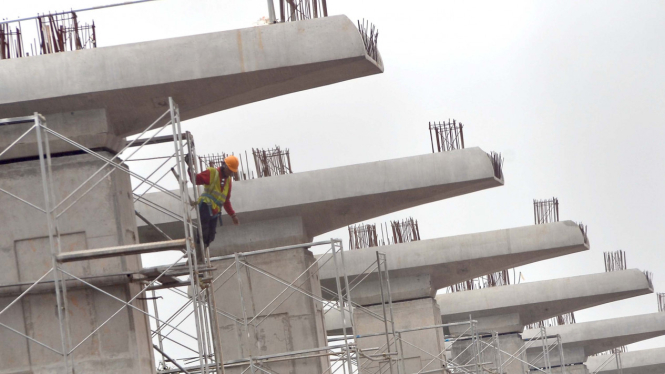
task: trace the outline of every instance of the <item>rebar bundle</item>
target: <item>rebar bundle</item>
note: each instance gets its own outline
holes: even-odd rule
[[[647,279],[649,287],[652,289],[653,289],[653,273],[645,270],[643,273],[644,273]]]
[[[440,123],[432,122],[429,123],[429,128],[432,151],[435,154],[435,142],[436,144],[436,152],[443,152],[461,149],[464,149],[463,124],[449,119],[447,123],[445,121]]]
[[[503,172],[502,168],[504,160],[500,153],[495,152],[491,152],[487,154],[492,164],[495,178],[502,180],[503,178]]]
[[[391,221],[392,237],[393,237],[392,244],[411,242],[420,240],[420,235],[419,231],[418,222],[411,217],[401,221]]]
[[[627,346],[621,346],[605,351],[592,355],[593,356],[613,355],[615,354],[626,353],[627,351]]]
[[[19,58],[24,56],[24,50],[22,40],[22,35],[20,29],[17,27],[13,32],[8,24],[0,24],[0,59]]]
[[[365,224],[361,223],[356,225],[348,225],[349,235],[349,247],[351,250],[355,250],[364,248],[375,247],[379,245],[377,236],[376,225],[374,224]]]
[[[291,174],[292,172],[289,150],[281,150],[279,146],[275,146],[275,148],[266,150],[258,149],[252,149],[252,153],[254,158],[257,173],[257,177],[267,177],[277,175]]]
[[[518,277],[515,273],[515,269],[513,267],[513,279],[511,282],[510,271],[512,269],[507,269],[476,278],[469,280],[447,287],[446,292],[448,293],[473,290],[508,285],[516,283]]]
[[[223,152],[220,154],[210,154],[198,157],[200,165],[201,170],[204,170],[209,167],[213,167],[217,168],[221,166],[225,158],[230,155]],[[237,156],[240,164],[237,172],[233,173],[233,181],[254,179],[254,173],[249,170],[249,165],[246,152],[244,161],[241,153]]]
[[[280,18],[281,22],[297,21],[328,16],[327,7],[327,0],[279,0],[280,14]]]
[[[92,25],[80,24],[76,13],[72,11],[52,14],[39,15],[35,17],[36,23],[36,39],[34,43],[29,43],[30,50],[25,49],[24,36],[20,21],[0,24],[0,59],[18,58],[33,55],[56,53],[91,48],[96,48],[96,28],[93,20]],[[11,23],[17,25],[12,31]]]
[[[580,222],[578,225],[583,235],[584,241],[585,244],[589,245],[588,232],[588,227],[582,223]]]
[[[510,274],[508,269],[506,269],[495,273],[489,274],[485,276],[486,280],[486,287],[493,287],[507,285],[511,284],[510,278]]]
[[[574,312],[569,312],[571,313],[567,313],[541,321],[530,324],[524,327],[527,329],[535,329],[543,327],[550,327],[563,325],[574,324],[576,323]]]
[[[555,222],[559,222],[559,205],[558,198],[554,197],[552,199],[542,200],[533,199],[534,213],[534,224],[542,224]]]
[[[96,31],[94,21],[91,26],[87,24],[83,25],[79,24],[77,16],[75,12],[65,12],[53,14],[43,15],[37,17],[39,32],[39,42],[41,54],[46,54],[78,50],[88,48],[96,48]]]
[[[362,24],[358,19],[358,28],[365,46],[368,55],[377,62],[379,62],[378,53],[378,29],[372,24],[368,21],[363,20]]]
[[[619,250],[612,252],[604,252],[604,257],[605,271],[607,272],[625,270],[627,269],[627,263],[625,251]]]

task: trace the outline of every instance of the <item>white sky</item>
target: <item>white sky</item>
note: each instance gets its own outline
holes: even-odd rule
[[[422,239],[515,227],[532,224],[532,199],[556,196],[560,201],[561,218],[588,223],[592,250],[520,268],[529,282],[604,271],[602,251],[626,250],[629,267],[653,271],[656,291],[665,291],[665,266],[659,254],[665,241],[663,222],[665,180],[663,176],[665,128],[662,124],[665,113],[665,1],[591,1],[487,2],[343,0],[329,0],[329,14],[345,14],[353,20],[367,18],[379,27],[379,48],[386,66],[384,74],[285,96],[191,120],[183,123],[196,137],[199,153],[236,152],[279,145],[290,150],[295,172],[422,154],[431,151],[427,123],[452,118],[465,123],[465,145],[504,153],[506,186],[398,212],[367,222],[380,222],[412,216],[419,221]],[[253,26],[268,11],[264,0],[168,0],[78,14],[82,20],[96,20],[99,47]],[[578,322],[657,312],[656,295],[648,295],[576,312]],[[114,0],[2,1],[0,18],[29,17],[37,13],[112,3]],[[629,350],[665,346],[663,337],[632,345]],[[346,227],[325,235],[349,240]]]

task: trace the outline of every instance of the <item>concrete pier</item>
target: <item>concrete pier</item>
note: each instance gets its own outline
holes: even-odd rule
[[[397,330],[440,325],[442,313],[433,297],[437,290],[468,279],[511,267],[587,250],[589,246],[578,225],[571,221],[565,221],[544,225],[530,226],[385,246],[368,248],[346,252],[347,274],[351,279],[362,274],[376,259],[376,250],[385,253],[388,262],[392,300],[396,326]],[[404,334],[403,339],[423,350],[419,350],[408,344],[403,344],[408,372],[416,372],[422,369],[433,370],[435,365],[440,365],[445,353],[441,328],[416,331]],[[377,273],[372,273],[352,290],[351,297],[354,302],[366,306],[375,314],[381,315],[382,307],[376,304],[381,302]],[[360,335],[385,331],[383,323],[373,315],[357,308],[354,315],[356,326],[355,335]],[[329,334],[339,334],[343,331],[339,314],[326,314],[326,327]],[[335,281],[335,274],[325,267],[320,272],[322,287],[331,288]],[[379,346],[385,342],[380,337],[358,338],[358,346],[366,348]],[[504,346],[512,344],[517,349],[522,343],[518,336],[511,341],[503,341]],[[444,320],[444,323],[466,321],[470,318],[468,314],[453,321]],[[470,333],[469,325],[459,326],[460,332]],[[458,363],[466,360],[464,354]],[[325,261],[326,255],[320,260]]]
[[[315,266],[311,267],[315,260],[310,251],[303,248],[299,248],[244,257],[240,260],[260,270],[259,271],[241,265],[237,274],[234,267],[223,275],[213,284],[219,310],[224,314],[219,316],[222,346],[225,362],[256,356],[261,356],[286,352],[320,348],[327,346],[322,303],[307,295],[286,287],[293,282],[300,290],[320,297],[321,293]],[[281,361],[262,365],[278,373],[323,373],[329,366],[329,356]],[[212,262],[218,269],[214,277],[221,275],[222,271],[234,263],[233,259]],[[243,366],[225,370],[230,374],[243,372],[248,366]],[[244,314],[251,322],[247,327],[247,333],[242,322]],[[270,276],[277,278],[286,284],[281,283]],[[297,281],[296,276],[303,274]]]
[[[134,218],[130,179],[126,174],[116,172],[107,178],[94,190],[58,220],[62,252],[135,244],[138,237]],[[17,284],[27,285],[37,280],[52,267],[45,214],[5,194],[0,194],[0,220],[3,224],[0,229],[0,311],[17,297]],[[133,309],[125,308],[105,326],[73,352],[76,372],[123,373],[153,373],[154,367],[149,326],[146,316]],[[45,344],[58,350],[62,349],[54,288],[52,282],[50,287],[41,287],[34,290],[0,316],[0,322]],[[64,364],[61,356],[0,326],[0,373],[47,373],[62,372]],[[87,286],[68,291],[68,317],[71,322],[71,348],[80,342],[120,308],[123,304]],[[39,207],[45,206],[38,160],[0,165],[0,184],[2,188],[32,202]],[[60,201],[103,164],[87,155],[78,155],[53,158],[53,169],[56,201]],[[126,257],[90,260],[63,265],[64,269],[79,277],[87,277],[136,272],[142,268],[139,255]],[[120,284],[104,286],[103,290],[123,300],[128,300],[139,291],[141,285],[131,284],[126,280]],[[132,305],[147,311],[144,300],[136,300]],[[53,281],[53,273],[46,280]]]
[[[401,335],[402,342],[399,348],[391,341],[390,352],[402,351],[406,373],[429,372],[436,373],[435,369],[442,369],[445,357],[444,342],[442,329],[435,329],[406,332]],[[438,306],[432,298],[427,298],[397,303],[393,305],[393,313],[396,331],[436,325],[440,314]],[[385,353],[386,341],[385,335],[365,337],[361,336],[381,332],[385,332],[384,322],[364,310],[356,309],[354,315],[356,326],[356,334],[362,337],[356,339],[356,343],[359,348],[366,349],[377,347],[382,347],[377,353]],[[361,359],[360,364],[363,369],[362,373],[376,373],[381,365],[366,359]],[[382,305],[368,306],[370,312],[382,316]],[[385,367],[382,372],[388,372]],[[383,364],[386,368],[388,364]]]

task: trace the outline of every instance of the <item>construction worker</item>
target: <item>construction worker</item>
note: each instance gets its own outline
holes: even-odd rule
[[[202,231],[204,246],[208,247],[215,237],[216,232],[217,220],[222,224],[221,217],[221,208],[223,207],[226,212],[232,218],[234,225],[238,225],[239,221],[232,207],[230,199],[231,195],[232,179],[233,173],[237,172],[239,163],[238,158],[234,156],[229,156],[224,159],[221,166],[217,168],[211,166],[204,171],[195,175],[195,185],[204,185],[204,191],[198,199],[198,208]],[[202,252],[198,251],[197,252],[197,257],[202,257]],[[186,156],[186,162],[189,166],[189,155]],[[199,241],[197,237],[197,251]],[[188,173],[191,179],[192,173]]]

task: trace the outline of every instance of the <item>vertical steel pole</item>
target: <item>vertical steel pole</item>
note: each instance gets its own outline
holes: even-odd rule
[[[547,373],[551,374],[551,367],[549,357],[549,349],[547,341],[547,337],[546,328],[544,324],[541,327],[541,337],[543,352],[543,357],[545,368],[547,372]]]
[[[403,359],[403,347],[401,339],[401,334],[399,334],[400,339],[398,341],[395,335],[396,330],[395,325],[395,320],[393,311],[392,296],[390,285],[389,276],[389,269],[387,263],[387,258],[385,253],[382,253],[383,260],[385,273],[385,277],[388,299],[389,313],[394,337],[398,363],[401,362],[401,365],[398,364],[398,373],[403,374],[407,373],[405,371]]]
[[[376,255],[378,270],[380,288],[381,296],[381,301],[383,316],[385,332],[386,341],[389,364],[390,373],[393,374],[392,359],[389,353],[391,353],[390,346],[390,339],[389,334],[387,313],[383,282],[384,282],[383,270],[381,264],[380,252],[376,251]]]
[[[560,335],[557,335],[557,341],[559,353],[559,357],[561,370],[561,374],[566,374],[565,366],[564,353],[562,344],[561,337]]]
[[[495,338],[495,346],[497,357],[497,364],[498,374],[503,374],[503,363],[500,346],[499,335],[497,332],[494,332]]]
[[[68,358],[69,354],[69,348],[66,341],[65,328],[65,320],[63,314],[67,312],[63,307],[62,296],[60,290],[61,282],[56,259],[57,254],[54,241],[54,226],[52,206],[48,187],[44,145],[42,142],[42,122],[39,114],[34,112],[34,120],[37,125],[35,128],[38,147],[40,167],[46,214],[47,218],[47,225],[52,266],[54,270],[54,281],[56,297],[57,311],[61,340],[62,351],[65,369],[66,374],[70,373]]]
[[[331,245],[333,260],[335,268],[336,280],[336,284],[338,296],[339,309],[340,309],[343,333],[345,345],[345,349],[349,374],[352,374],[353,372],[351,361],[351,357],[346,330],[346,320],[344,304],[344,297],[342,293],[341,281],[340,280],[341,276],[338,262],[337,257],[336,244],[335,240],[331,241]],[[343,363],[342,362],[342,366],[344,369],[345,374],[348,368],[344,368]],[[347,287],[347,293],[349,293],[349,289]]]
[[[268,4],[268,8],[269,14],[270,23],[272,24],[276,22],[276,19],[274,5],[273,0],[267,0]]]
[[[472,337],[471,342],[473,355],[475,358],[475,362],[476,374],[480,374],[480,367],[479,352],[477,342],[478,337],[477,334],[475,322],[472,320],[472,316],[470,314],[469,316],[469,320],[471,329],[471,333]]]
[[[247,345],[248,354],[250,362],[250,366],[252,373],[256,373],[255,372],[254,366],[251,354],[251,345],[250,336],[248,328],[248,323],[246,310],[244,300],[242,280],[240,270],[240,255],[237,253],[234,254],[235,259],[236,271],[236,276],[239,289],[240,301],[242,311],[243,319],[243,324]]]
[[[172,97],[169,97],[169,103],[172,131],[173,129],[173,135],[176,161],[180,177],[178,182],[183,212],[183,222],[185,235],[188,260],[187,262],[189,270],[190,280],[190,284],[192,291],[192,302],[198,339],[197,340],[199,351],[199,362],[203,372],[208,373],[207,366],[204,362],[204,351],[201,333],[198,284],[198,275],[196,254],[193,248],[190,223],[187,219],[189,213],[188,208],[189,200],[186,184],[184,165],[184,160],[182,138],[176,126],[176,106]]]
[[[346,265],[344,257],[344,252],[342,240],[338,241],[342,268],[341,271],[343,275],[344,279],[344,288],[346,291],[346,307],[348,308],[350,325],[352,331],[355,331],[355,326],[354,309],[352,303],[350,289],[350,285],[348,279],[348,275],[346,269]],[[351,358],[349,355],[349,367],[351,367]]]
[[[152,290],[151,292],[153,304],[153,308],[155,312],[156,325],[157,329],[158,339],[158,345],[161,351],[163,351],[163,344],[162,342],[163,340],[161,332],[160,322],[157,303],[156,301],[157,299],[156,295],[155,290]],[[162,360],[161,361],[161,366],[164,367],[165,365],[165,358],[163,353],[161,353]]]
[[[55,238],[57,253],[62,253],[60,234],[57,223],[57,216],[55,211],[57,208],[54,181],[52,169],[52,162],[48,132],[44,130],[43,135],[43,139],[45,147],[46,162],[48,177],[48,186],[50,193],[51,201],[53,204],[52,212],[53,216],[52,220],[55,231]],[[65,333],[68,345],[68,347],[72,347],[71,332],[71,324],[68,312],[64,312],[65,328]],[[62,278],[62,274],[59,274],[60,280],[60,285],[62,292],[63,307],[65,311],[69,310],[68,305],[67,287],[66,283]],[[75,370],[73,358],[70,354],[69,359],[72,371]],[[42,124],[44,129],[49,128],[45,120]],[[58,273],[59,268],[55,269]],[[43,119],[41,115],[39,119]]]
[[[211,286],[206,288],[208,312],[211,325],[211,331],[213,344],[213,350],[215,355],[216,371],[219,374],[224,374],[222,347],[219,333],[220,333],[214,289],[215,288]],[[188,165],[188,170],[191,171],[190,180],[195,180],[195,176],[199,171],[198,169],[196,149],[191,133],[187,132],[187,143],[190,154],[190,165]],[[208,267],[211,267],[209,251],[209,248],[204,248],[202,229],[200,218],[200,214],[197,203],[195,208],[197,213],[195,220],[197,224],[197,229],[199,240],[199,244],[204,250],[205,262]],[[198,185],[193,185],[194,200],[198,202],[200,194]]]

